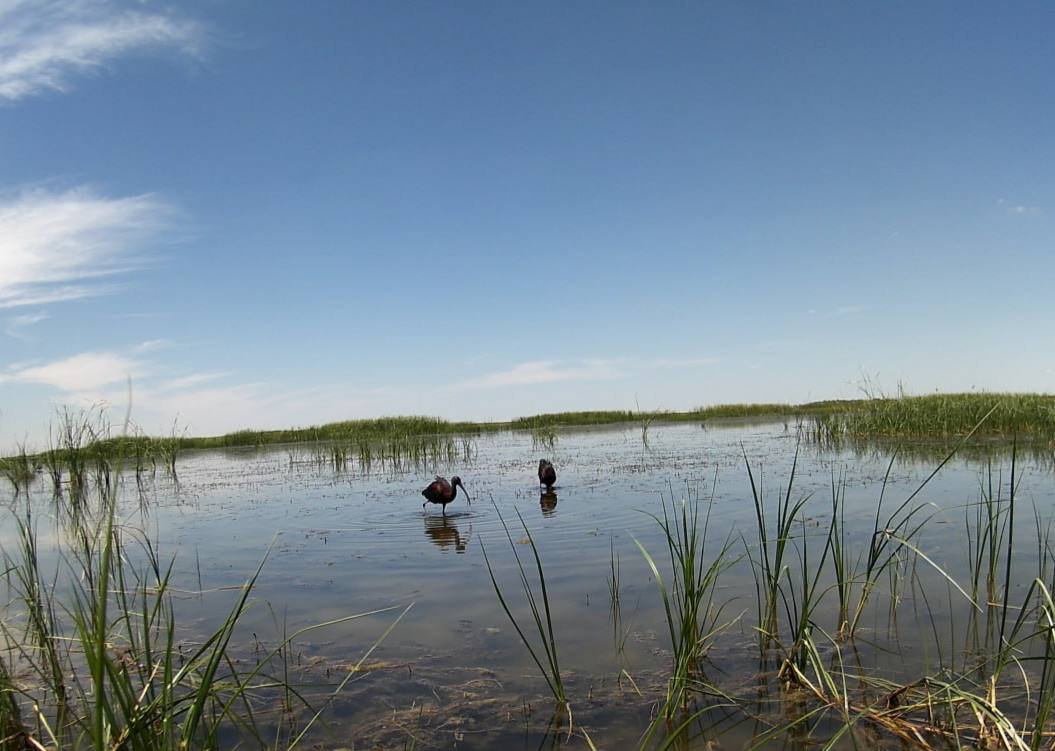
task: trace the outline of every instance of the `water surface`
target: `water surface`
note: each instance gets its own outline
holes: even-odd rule
[[[120,522],[157,540],[164,555],[175,555],[179,616],[190,640],[222,622],[240,586],[272,546],[238,637],[247,656],[296,629],[359,612],[414,605],[371,656],[368,673],[351,683],[325,715],[327,723],[312,739],[323,746],[402,748],[416,738],[417,748],[529,748],[582,741],[546,731],[552,705],[540,676],[496,599],[483,555],[485,549],[518,619],[529,618],[514,565],[513,549],[531,562],[520,515],[536,542],[545,570],[560,658],[576,722],[603,748],[633,748],[661,694],[670,664],[669,641],[658,591],[636,541],[663,562],[666,540],[652,515],[661,515],[664,500],[711,499],[707,539],[714,550],[729,539],[733,555],[744,558],[721,579],[730,614],[745,614],[723,637],[713,659],[716,681],[735,690],[753,681],[758,671],[750,555],[758,532],[744,455],[772,504],[785,489],[799,451],[793,496],[810,496],[803,535],[824,534],[830,517],[832,476],[845,478],[847,536],[862,549],[871,537],[878,498],[890,459],[888,452],[820,451],[800,444],[795,430],[780,423],[707,427],[690,424],[651,426],[645,443],[638,425],[564,432],[551,450],[537,448],[528,433],[501,433],[478,437],[473,455],[448,464],[410,469],[351,465],[337,472],[307,446],[184,454],[178,463],[178,483],[160,475],[140,492],[126,482]],[[951,461],[918,497],[936,514],[918,541],[935,563],[963,573],[965,509],[978,500],[985,464],[976,458]],[[314,631],[294,643],[297,677],[322,698],[394,619],[398,610]],[[1055,496],[1049,469],[1041,461],[1022,460],[1021,497],[1047,519]],[[907,498],[934,469],[934,460],[896,460],[885,492],[888,509]],[[911,625],[897,637],[903,651],[894,659],[873,652],[876,669],[908,675],[929,658],[923,636]],[[442,513],[437,505],[422,509],[420,491],[438,473],[460,475],[472,496],[471,506],[462,495]],[[957,619],[966,607],[934,571],[922,570],[918,581],[934,586],[945,613],[929,620],[932,630]],[[738,748],[755,730],[734,718],[716,730],[725,747]],[[540,494],[535,471],[542,456],[557,466],[558,482],[553,494]],[[613,552],[620,564],[619,608],[613,613],[609,583]],[[868,631],[889,633],[889,610],[869,611]],[[43,510],[49,493],[38,481],[33,503]],[[1006,482],[1006,461],[999,459],[993,470],[996,483]],[[4,524],[0,541],[11,544],[11,525]],[[1035,549],[1021,550],[1022,561],[1036,559]],[[499,512],[509,526],[514,545],[506,538]],[[45,540],[61,534],[43,524]]]

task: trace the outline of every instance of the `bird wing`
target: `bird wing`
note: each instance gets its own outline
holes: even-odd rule
[[[437,503],[444,499],[449,502],[453,495],[453,490],[450,484],[445,478],[437,476],[436,480],[431,483],[422,491],[422,495],[432,502]]]

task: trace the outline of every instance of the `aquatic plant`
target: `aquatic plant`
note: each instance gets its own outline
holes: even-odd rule
[[[799,458],[799,451],[797,446],[783,498],[778,497],[774,530],[770,530],[765,496],[760,484],[756,482],[755,475],[745,451],[741,446],[749,479],[755,512],[757,541],[756,554],[752,557],[750,545],[743,539],[755,579],[759,648],[763,655],[778,636],[778,608],[780,604],[781,584],[789,567],[785,561],[793,535],[792,529],[802,509],[810,498],[806,495],[792,502],[792,491]]]
[[[659,590],[665,614],[673,657],[673,667],[662,712],[664,719],[672,720],[687,706],[691,689],[698,690],[704,685],[702,664],[717,636],[735,622],[739,616],[725,620],[724,613],[729,603],[717,601],[719,576],[737,561],[729,555],[734,539],[731,532],[716,552],[710,553],[707,548],[707,536],[713,499],[713,491],[701,524],[699,495],[695,492],[679,504],[675,502],[671,491],[670,503],[663,501],[662,518],[649,514],[663,530],[670,566],[669,587],[656,560],[639,541],[635,541],[646,562]]]
[[[323,711],[311,706],[289,679],[287,646],[300,635],[335,624],[393,610],[389,608],[347,616],[284,635],[278,646],[246,664],[235,637],[268,554],[243,584],[227,617],[216,630],[195,641],[183,641],[172,603],[175,558],[163,562],[154,543],[144,535],[130,539],[116,522],[116,487],[82,495],[76,513],[67,517],[61,553],[53,572],[46,572],[38,552],[37,533],[28,497],[15,520],[17,547],[2,552],[11,602],[21,603],[21,609],[4,608],[0,629],[8,660],[0,660],[0,726],[4,748],[185,749],[189,747],[218,748],[235,734],[251,746],[295,748]],[[260,702],[278,691],[297,700],[288,710],[311,714],[303,724],[283,723],[283,735],[275,736],[260,726]],[[362,660],[343,679],[334,695],[356,675]],[[12,681],[15,670],[31,680]],[[381,638],[403,617],[401,613]]]
[[[526,601],[529,607],[539,644],[537,648],[527,636],[524,629],[513,614],[498,582],[483,540],[480,544],[491,581],[500,604],[539,670],[560,710],[565,709],[571,712],[561,674],[545,576],[539,552],[531,533],[519,512],[515,510],[531,550],[536,569],[540,593],[536,594],[529,580],[507,524],[493,497],[492,504],[499,518],[514,556]]]
[[[54,481],[58,463],[68,471],[67,483],[79,488],[82,453],[89,444],[94,455],[135,457],[137,469],[161,459],[172,471],[178,451],[283,444],[328,442],[353,447],[412,444],[424,438],[443,436],[470,438],[484,433],[506,430],[527,430],[548,446],[556,437],[556,428],[638,423],[645,443],[653,424],[754,418],[763,419],[795,419],[802,434],[817,444],[832,445],[855,439],[924,438],[928,440],[958,438],[968,432],[982,414],[995,405],[999,408],[981,435],[1055,441],[1055,395],[979,393],[944,394],[819,401],[797,404],[718,404],[686,411],[640,410],[581,411],[537,414],[503,422],[454,422],[432,417],[411,416],[343,421],[314,426],[274,430],[240,430],[217,436],[188,436],[173,430],[169,436],[151,437],[138,432],[111,437],[101,408],[82,410],[66,407],[59,411],[49,450],[28,458],[46,463]]]
[[[557,426],[548,424],[543,424],[532,428],[531,431],[533,449],[537,450],[554,451],[558,440],[558,430]]]
[[[0,458],[0,473],[11,485],[16,496],[23,492],[28,491],[29,486],[36,477],[35,461],[31,460],[25,449],[25,445],[20,445],[16,454],[8,457]]]

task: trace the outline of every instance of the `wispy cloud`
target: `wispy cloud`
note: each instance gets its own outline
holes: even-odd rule
[[[163,382],[157,385],[154,390],[158,392],[168,392],[181,391],[187,389],[192,388],[227,377],[230,374],[226,372],[208,372],[206,373],[195,373],[190,375],[172,379]]]
[[[133,380],[131,392],[123,382],[63,393],[57,402],[81,406],[98,405],[108,410],[111,415],[123,415],[128,410],[134,424],[152,434],[167,433],[174,425],[195,435],[210,435],[248,427],[258,428],[300,426],[331,421],[345,417],[378,416],[400,410],[391,399],[409,397],[409,393],[395,391],[389,387],[369,389],[351,388],[346,384],[296,389],[270,382],[218,382],[233,375],[225,372],[199,372],[173,378],[158,379],[163,369],[150,363],[150,373],[145,377]]]
[[[151,434],[161,434],[173,429],[186,430],[195,435],[205,435],[260,424],[260,415],[270,415],[281,392],[263,383],[244,383],[227,386],[215,385],[195,389],[195,380],[200,386],[203,382],[192,375],[182,379],[176,379],[156,387],[146,385],[141,381],[133,381],[131,392],[124,388],[89,389],[64,395],[63,402],[76,405],[99,405],[109,410],[111,414],[122,414],[128,409],[133,423]]]
[[[201,386],[229,376],[228,372],[200,372],[174,376],[168,375],[168,369],[148,355],[171,346],[170,340],[156,339],[118,350],[84,352],[50,362],[22,362],[9,365],[5,371],[0,371],[0,382],[33,384],[49,386],[76,400],[87,397],[88,392],[100,392],[119,384],[121,395],[126,379],[132,378],[138,390],[145,383],[151,393],[169,394]],[[88,401],[112,401],[107,394],[96,394],[96,398]]]
[[[1018,216],[1031,215],[1039,215],[1041,211],[1039,207],[1014,202],[1004,198],[997,199],[997,204],[1003,208],[1009,214]]]
[[[86,352],[45,364],[16,366],[0,374],[0,382],[13,382],[45,385],[67,392],[74,392],[102,388],[122,381],[129,377],[143,376],[147,369],[143,362],[116,352]]]
[[[103,0],[7,0],[0,3],[0,100],[16,101],[47,90],[67,91],[76,75],[99,70],[118,57],[133,52],[174,48],[184,54],[196,54],[201,44],[202,30],[195,22],[156,12],[146,12],[140,8],[131,9]]]
[[[492,387],[518,386],[571,381],[582,381],[605,380],[618,377],[622,374],[617,367],[619,360],[603,359],[586,359],[578,361],[567,362],[557,361],[532,361],[519,364],[508,370],[491,373],[461,384],[465,386]]]
[[[84,187],[63,192],[40,190],[24,191],[9,197],[0,197],[0,308],[57,302],[104,294],[114,290],[113,278],[144,266],[148,258],[141,250],[141,244],[161,230],[172,212],[166,204],[151,195],[112,199],[99,196]]]
[[[24,339],[28,337],[24,330],[33,325],[49,318],[49,313],[42,311],[40,312],[13,316],[7,320],[4,330],[7,335],[15,338]]]
[[[173,342],[170,340],[161,338],[143,341],[134,348],[136,352],[145,353],[166,349],[172,346]]]
[[[867,312],[870,306],[859,304],[850,304],[837,307],[833,309],[819,311],[815,308],[808,309],[807,313],[812,316],[817,315],[823,318],[838,318],[852,316]]]

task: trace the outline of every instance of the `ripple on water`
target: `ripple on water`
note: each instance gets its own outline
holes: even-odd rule
[[[287,449],[190,453],[180,459],[178,485],[160,477],[147,490],[147,511],[129,502],[121,522],[148,530],[168,553],[178,552],[179,587],[196,590],[199,574],[206,590],[237,585],[250,574],[273,539],[276,543],[255,595],[272,606],[251,609],[243,626],[254,634],[274,633],[277,612],[291,629],[357,612],[414,602],[414,607],[377,653],[380,659],[423,666],[418,679],[402,685],[398,670],[378,673],[375,689],[392,711],[402,711],[427,694],[445,694],[443,665],[466,676],[499,675],[502,691],[491,692],[475,682],[472,690],[504,707],[519,697],[538,697],[542,685],[495,598],[483,556],[484,546],[518,616],[526,614],[502,517],[525,564],[531,557],[518,513],[535,538],[545,568],[563,663],[582,686],[612,680],[624,666],[643,675],[661,671],[668,657],[659,599],[635,540],[659,556],[666,544],[651,514],[661,514],[663,498],[714,497],[708,529],[711,543],[754,534],[754,512],[743,459],[746,453],[771,499],[782,490],[796,455],[796,435],[779,424],[712,429],[686,424],[651,426],[647,448],[637,427],[562,433],[554,450],[545,453],[557,466],[558,482],[552,494],[540,493],[536,475],[539,453],[528,434],[504,433],[479,437],[474,460],[406,472],[338,473],[320,464],[292,461]],[[811,518],[826,519],[832,471],[847,471],[847,522],[851,535],[869,535],[887,457],[803,451],[796,480],[796,495],[814,493]],[[305,640],[319,661],[347,660],[361,653],[384,628],[391,614],[340,625]],[[977,496],[977,469],[954,461],[922,499],[948,509],[951,521],[963,522],[957,506]],[[461,494],[443,513],[432,504],[422,511],[420,490],[438,474],[460,474],[473,500],[470,505]],[[204,632],[222,621],[232,596],[222,593],[180,602],[179,611]],[[931,468],[907,462],[896,466],[887,497],[901,501]],[[622,582],[620,636],[613,633],[607,579],[613,547],[619,557]],[[730,572],[727,593],[748,603],[751,576],[746,569]],[[747,664],[751,636],[740,632],[727,650],[734,665]],[[370,720],[371,707],[351,702],[340,709],[358,728]],[[1046,477],[1034,487],[1050,501],[1052,482]],[[452,671],[449,686],[461,685]]]

